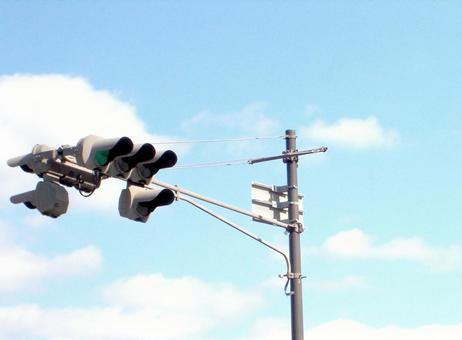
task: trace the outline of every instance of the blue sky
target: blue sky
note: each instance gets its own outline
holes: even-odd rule
[[[108,137],[127,135],[139,142],[282,135],[287,128],[296,129],[300,149],[328,145],[328,154],[303,157],[299,167],[300,190],[305,196],[305,232],[302,237],[304,282],[305,327],[311,339],[325,340],[347,335],[349,339],[459,339],[462,335],[462,246],[460,192],[462,125],[462,61],[462,6],[459,1],[317,2],[250,1],[246,2],[51,1],[1,2],[0,9],[0,139],[6,147],[1,153],[0,262],[5,269],[0,279],[0,339],[282,339],[287,333],[290,308],[277,275],[284,271],[283,262],[264,248],[181,201],[153,213],[146,225],[119,218],[116,204],[122,183],[107,182],[91,199],[72,194],[69,212],[55,221],[39,217],[37,212],[9,204],[8,196],[34,188],[37,178],[6,166],[6,159],[29,152],[35,144],[76,144],[78,139],[92,133]],[[281,185],[286,181],[284,164],[276,162],[258,165],[164,170],[158,178],[250,210],[250,181]],[[282,139],[218,144],[172,144],[181,164],[249,158],[280,153],[285,147]],[[248,218],[222,213],[279,246],[286,247],[287,239],[280,229],[253,223]]]

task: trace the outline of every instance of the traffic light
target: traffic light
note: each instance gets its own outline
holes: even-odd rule
[[[30,173],[36,173],[40,178],[48,169],[48,165],[46,161],[48,158],[52,158],[56,157],[56,150],[49,146],[40,144],[34,146],[31,153],[13,158],[8,160],[7,163],[10,167],[14,167],[18,166],[24,171]],[[47,155],[49,157],[43,157],[43,155]]]
[[[8,160],[7,163],[10,167],[14,167],[19,166],[22,170],[26,172],[33,173],[34,171],[31,165],[32,165],[33,161],[33,155],[31,154],[26,154],[28,155],[19,156]]]
[[[55,183],[47,181],[42,181],[37,183],[36,189],[31,191],[19,194],[11,197],[10,201],[15,204],[23,203],[26,206],[31,209],[36,209],[44,215],[55,218],[63,214],[67,211],[69,201],[68,194],[65,188]]]
[[[138,164],[150,161],[155,157],[156,151],[153,145],[148,143],[143,144],[138,144],[134,146],[132,152],[126,155],[116,157],[110,164],[107,170],[105,171],[108,176],[115,177],[127,178],[133,168],[135,168]]]
[[[149,216],[157,207],[171,204],[175,198],[173,191],[166,189],[151,189],[140,186],[129,184],[127,188],[122,191],[119,200],[119,212],[120,216],[139,222],[145,222],[148,220]]]
[[[130,175],[128,179],[129,181],[142,184],[149,184],[151,179],[160,169],[172,167],[176,164],[177,160],[177,155],[171,150],[156,151],[154,158],[151,160],[143,163],[139,163],[133,170]]]
[[[10,197],[12,203],[23,203],[31,209],[37,209],[43,214],[54,218],[66,213],[69,201],[67,191],[60,185],[76,188],[83,196],[88,197],[99,187],[102,180],[112,177],[127,180],[127,189],[122,191],[119,202],[119,211],[121,216],[138,221],[146,222],[150,214],[159,206],[168,205],[174,201],[174,192],[166,189],[158,190],[143,187],[150,182],[152,177],[161,169],[174,166],[178,160],[176,154],[170,150],[157,151],[153,144],[147,143],[134,145],[131,139],[126,137],[108,139],[92,135],[79,140],[76,146],[64,145],[56,149],[45,145],[35,145],[31,153],[8,160],[8,165],[12,167],[19,167],[26,172],[33,173],[42,178],[43,182],[39,182],[34,190]]]
[[[133,148],[133,143],[130,138],[126,137],[107,139],[93,135],[90,135],[78,141],[77,148],[77,162],[90,170],[97,170],[104,171],[109,163],[111,163],[116,157],[126,155],[132,152]]]

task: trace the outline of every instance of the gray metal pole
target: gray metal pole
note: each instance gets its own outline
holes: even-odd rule
[[[303,230],[299,223],[298,227],[289,231],[289,243],[290,259],[293,276],[290,281],[291,293],[291,318],[292,340],[304,340],[303,319],[302,290],[301,259],[300,235]],[[298,180],[297,176],[298,156],[290,156],[284,160],[287,165],[288,198],[289,204],[288,213],[289,219],[289,223],[297,223],[299,218],[298,195]],[[295,130],[286,130],[286,153],[296,152],[296,135]]]

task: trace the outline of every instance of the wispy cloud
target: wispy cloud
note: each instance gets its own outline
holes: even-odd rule
[[[355,149],[367,149],[388,147],[392,147],[398,142],[399,136],[398,132],[393,129],[386,129],[382,127],[377,118],[371,116],[365,119],[351,118],[343,118],[331,124],[319,119],[314,121],[311,125],[302,127],[300,133],[301,137],[317,143],[325,143],[338,146]]]
[[[182,129],[186,131],[191,131],[199,129],[216,128],[237,130],[237,133],[259,136],[264,136],[273,134],[278,132],[278,123],[272,118],[264,112],[267,106],[265,103],[257,102],[246,105],[240,110],[235,112],[225,113],[216,113],[208,111],[203,111],[196,114],[182,123]]]
[[[8,307],[0,307],[0,338],[38,338],[75,340],[120,339],[129,340],[156,339],[160,340],[175,339],[204,339],[207,332],[216,327],[222,327],[228,323],[245,316],[261,303],[258,293],[241,291],[227,284],[211,284],[192,277],[168,278],[160,274],[149,274],[139,275],[112,283],[102,291],[107,304],[101,307],[77,308],[45,308],[35,305],[20,305]]]
[[[375,244],[368,235],[359,229],[352,229],[346,231],[340,232],[327,239],[320,247],[310,249],[310,251],[321,255],[337,258],[351,259],[358,258],[372,258],[388,260],[406,260],[425,264],[438,271],[448,271],[459,267],[462,262],[462,252],[461,248],[457,246],[437,247],[429,245],[425,241],[418,237],[402,238],[397,238],[381,244]]]
[[[181,127],[185,134],[197,136],[214,136],[219,139],[224,138],[259,137],[276,137],[281,135],[281,131],[278,122],[266,113],[267,104],[260,102],[251,103],[236,111],[223,113],[208,111],[199,112],[183,122]],[[255,157],[267,150],[267,147],[272,144],[252,139],[250,140],[236,140],[231,143],[220,143],[205,145],[202,148],[202,153],[206,160],[235,159],[241,157]]]
[[[248,309],[252,309],[261,303],[261,297],[257,294],[241,292],[229,284],[214,284],[206,283],[194,277],[185,277],[172,279],[168,278],[161,274],[158,273],[149,275],[138,275],[125,280],[117,281],[105,288],[104,293],[104,299],[111,304],[123,306],[133,306],[155,308],[163,310],[172,310],[184,313],[205,314],[211,314],[217,317],[225,317],[229,318],[243,313]]]
[[[17,244],[9,237],[5,231],[5,226],[1,223],[0,238],[0,293],[8,293],[35,288],[45,281],[53,279],[60,279],[66,277],[84,275],[98,271],[101,265],[102,257],[99,249],[93,246],[88,246],[63,254],[52,257],[41,256],[28,250],[24,247]]]
[[[48,226],[54,223],[56,221],[55,220],[43,215],[39,214],[33,214],[31,215],[27,214],[22,220],[23,224],[28,227],[32,230],[39,230],[46,226]]]
[[[462,335],[462,324],[446,325],[427,325],[419,327],[407,328],[394,326],[374,327],[356,321],[348,320],[336,320],[325,323],[305,331],[306,337],[313,340],[333,340],[337,339],[358,340],[369,340],[373,339],[380,340],[433,340],[437,339],[452,340],[459,340]],[[268,319],[257,320],[248,336],[241,339],[244,340],[277,340],[290,338],[290,326],[287,321],[279,319]]]
[[[275,318],[262,318],[255,321],[250,330],[248,335],[242,338],[241,340],[272,340],[291,339],[290,327],[290,323],[286,320]]]
[[[358,289],[367,288],[367,283],[365,278],[357,276],[349,275],[340,279],[322,280],[318,280],[308,279],[305,283],[307,287],[321,290],[330,291],[341,291],[353,289]]]

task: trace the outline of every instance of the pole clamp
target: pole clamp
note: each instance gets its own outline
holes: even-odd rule
[[[180,200],[180,191],[178,190],[179,186],[175,184],[174,186],[176,190],[172,190],[174,191],[175,199],[176,201]]]
[[[286,229],[287,232],[294,232],[301,233],[304,231],[303,224],[297,221],[294,221],[289,224],[288,225]]]
[[[304,278],[301,273],[290,273],[286,275],[288,276],[287,277],[290,279],[300,279]]]
[[[289,154],[296,153],[299,151],[296,149],[292,150],[287,150],[283,151],[283,155],[285,155],[284,159],[283,157],[283,161],[284,163],[293,162],[298,162],[298,156],[296,155],[289,156],[291,155]]]
[[[289,284],[291,280],[301,280],[307,277],[305,276],[304,276],[300,273],[286,273],[288,274],[280,275],[278,276],[281,278],[286,277],[287,279],[286,283],[284,287],[284,292],[286,296],[290,296],[294,294],[295,293],[291,290],[289,290]]]

